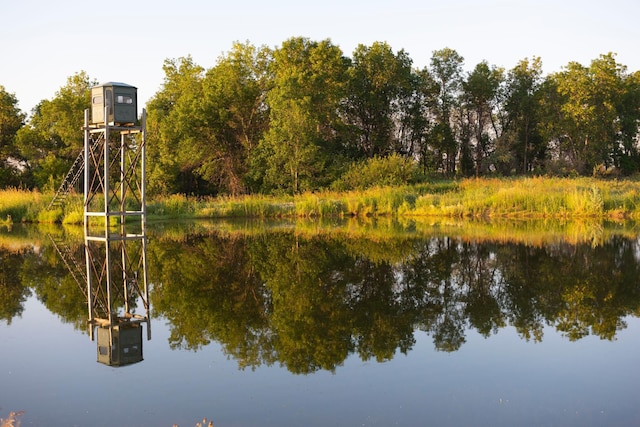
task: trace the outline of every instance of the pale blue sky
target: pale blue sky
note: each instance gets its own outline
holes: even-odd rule
[[[330,0],[307,2],[286,0],[230,2],[190,0],[120,0],[95,2],[75,0],[21,0],[0,2],[0,85],[17,96],[21,110],[28,112],[42,99],[51,99],[70,75],[83,70],[99,82],[118,81],[137,86],[141,107],[160,89],[163,79],[162,65],[165,59],[191,55],[196,63],[206,68],[212,67],[220,55],[230,49],[234,41],[249,41],[255,45],[277,46],[290,37],[302,36],[317,40],[329,38],[349,57],[357,45],[385,41],[396,51],[403,49],[408,52],[416,68],[427,66],[434,50],[451,47],[465,58],[465,69],[470,70],[481,60],[510,69],[521,59],[541,56],[545,73],[559,71],[572,60],[587,65],[601,54],[616,52],[618,61],[632,71],[640,70],[640,2],[636,0],[521,0],[461,0],[423,1],[414,0],[368,1]]]

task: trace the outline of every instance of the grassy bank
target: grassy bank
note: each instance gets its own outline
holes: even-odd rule
[[[307,193],[292,197],[275,198],[260,196],[248,196],[237,198],[214,198],[195,201],[183,196],[174,195],[163,199],[157,199],[149,205],[150,216],[182,218],[190,217],[209,218],[246,217],[264,218],[275,217],[317,217],[321,218],[355,216],[359,217],[380,216],[464,218],[572,219],[587,218],[616,219],[637,219],[640,215],[640,182],[633,180],[609,181],[585,178],[572,179],[550,178],[521,178],[517,179],[474,179],[441,182],[408,187],[388,187],[356,192],[337,193],[333,192]]]
[[[438,182],[405,187],[387,187],[355,192],[322,192],[280,197],[259,196],[227,197],[197,199],[179,195],[155,198],[148,203],[148,219],[229,218],[332,217],[380,217],[384,216],[461,218],[574,219],[590,218],[599,219],[640,219],[640,180],[600,180],[588,178],[565,179],[561,178],[518,178],[514,179],[472,179]],[[45,209],[52,195],[18,190],[2,190],[0,194],[0,225],[14,222],[63,223],[82,223],[82,196],[71,196],[64,207],[49,211]]]
[[[44,194],[37,191],[29,191],[14,189],[0,190],[0,226],[15,223],[82,223],[83,204],[82,199],[82,195],[72,195],[68,197],[64,207],[58,207],[50,210],[46,209],[54,194]]]

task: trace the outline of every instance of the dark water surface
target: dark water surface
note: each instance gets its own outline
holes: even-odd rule
[[[206,416],[217,426],[516,426],[640,426],[640,242],[626,234],[611,234],[603,238],[495,239],[468,238],[462,233],[421,233],[363,232],[356,228],[308,231],[295,227],[241,229],[216,226],[151,226],[145,251],[151,304],[150,339],[142,332],[143,361],[117,367],[99,361],[99,339],[89,337],[87,298],[74,276],[70,258],[85,266],[85,242],[81,230],[17,228],[0,232],[0,418],[6,418],[10,411],[23,411],[22,426],[192,426]]]

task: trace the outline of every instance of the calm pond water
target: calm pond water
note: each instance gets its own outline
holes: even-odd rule
[[[549,234],[523,224],[508,235],[489,226],[482,234],[475,228],[417,227],[413,224],[381,227],[349,224],[253,226],[222,223],[150,224],[144,240],[86,241],[82,229],[21,227],[0,230],[0,419],[21,410],[22,426],[193,426],[205,416],[217,427],[236,426],[623,426],[640,425],[640,242],[633,232],[606,232],[601,229]],[[105,326],[104,300],[111,299],[119,328]],[[108,273],[118,285],[110,288],[99,283]],[[95,288],[86,288],[87,274],[99,278]],[[144,307],[150,301],[149,319]]]

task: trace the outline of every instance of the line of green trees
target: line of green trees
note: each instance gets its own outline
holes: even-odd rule
[[[639,170],[640,72],[631,73],[608,52],[591,61],[588,67],[572,61],[559,72],[543,75],[541,58],[523,59],[509,71],[484,61],[465,73],[463,57],[451,48],[434,51],[428,66],[418,70],[405,50],[395,52],[386,42],[358,46],[349,58],[330,40],[316,41],[299,37],[286,40],[277,49],[237,42],[207,70],[188,57],[164,61],[165,82],[148,104],[149,191],[156,194],[186,193],[191,194],[296,193],[328,188],[341,190],[385,183],[412,183],[430,176],[466,176],[536,174],[562,175],[633,174]],[[53,99],[40,102],[29,118],[17,108],[17,99],[0,86],[0,187],[15,186],[47,188],[58,184],[82,146],[82,111],[90,106],[89,89],[95,83],[83,71],[69,78]]]

